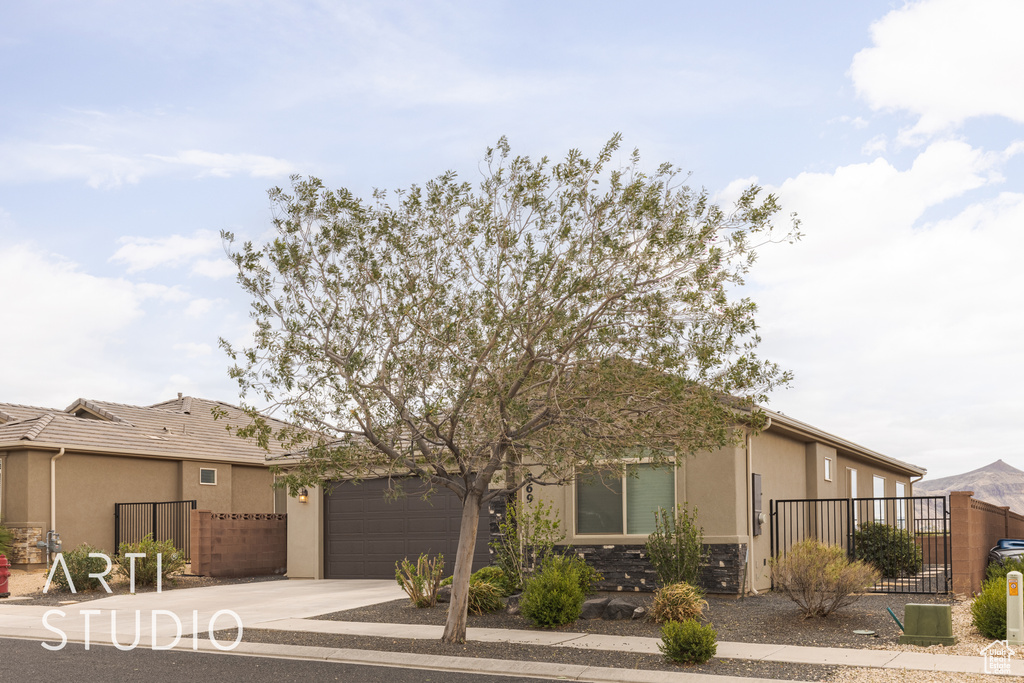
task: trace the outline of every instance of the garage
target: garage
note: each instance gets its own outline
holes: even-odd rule
[[[404,480],[403,488],[406,494],[395,499],[387,499],[386,492],[390,483],[388,479],[375,479],[356,484],[345,482],[335,484],[333,490],[324,493],[324,579],[395,578],[395,562],[407,557],[414,562],[421,553],[442,554],[445,559],[445,573],[450,574],[454,569],[462,509],[458,497],[448,489],[440,488],[427,500],[422,499],[423,484],[417,480]],[[474,558],[474,570],[489,564],[489,520],[486,513],[481,515]]]

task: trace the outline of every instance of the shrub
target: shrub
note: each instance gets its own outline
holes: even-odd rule
[[[986,582],[999,577],[1005,578],[1009,572],[1016,571],[1024,573],[1024,557],[1008,558],[1001,562],[994,562],[988,565],[986,569]]]
[[[875,566],[883,577],[892,578],[916,574],[921,570],[923,562],[921,551],[908,531],[894,526],[875,522],[865,522],[854,534],[856,559],[865,561]]]
[[[521,614],[535,625],[544,628],[554,628],[574,621],[581,615],[584,594],[581,588],[579,573],[575,568],[577,564],[573,562],[559,561],[553,559],[544,563],[539,571],[527,581],[520,603]]]
[[[659,645],[659,649],[666,658],[676,663],[695,664],[701,664],[710,660],[717,653],[717,633],[710,625],[702,626],[696,621],[691,619],[683,621],[670,621],[662,627],[662,641]]]
[[[101,557],[89,557],[89,553],[104,553],[104,551],[84,543],[69,551],[61,553],[64,562],[76,591],[85,591],[98,589],[102,585],[99,579],[88,577],[90,573],[101,574],[106,571],[107,567],[106,561]],[[72,590],[68,583],[68,576],[58,567],[53,573],[52,585],[63,592]]]
[[[160,576],[161,582],[167,581],[170,574],[183,570],[185,562],[183,554],[174,545],[173,541],[169,539],[161,542],[154,541],[153,534],[147,534],[142,540],[136,543],[121,543],[118,549],[118,555],[113,559],[117,566],[117,573],[125,577],[130,577],[131,569],[131,558],[127,557],[127,553],[143,553],[147,557],[135,558],[135,579],[136,585],[153,585],[157,583],[158,568],[157,555],[160,554]]]
[[[8,528],[0,524],[0,555],[4,555],[8,557],[12,556],[13,546],[13,532]]]
[[[541,501],[531,505],[526,512],[522,508],[523,503],[510,499],[505,518],[499,525],[499,538],[489,544],[494,553],[496,566],[505,572],[510,594],[522,589],[527,579],[537,571],[544,559],[553,553],[554,545],[566,537],[560,528],[560,521],[552,516],[552,508]]]
[[[471,580],[468,593],[468,612],[474,614],[481,614],[495,612],[503,609],[504,603],[502,599],[504,590],[496,584],[485,580]]]
[[[551,555],[545,562],[545,566],[551,565],[556,567],[561,571],[575,573],[582,595],[586,596],[594,592],[594,586],[604,578],[602,574],[588,564],[581,556],[574,554],[571,550],[561,555]]]
[[[501,597],[505,597],[512,594],[510,583],[504,571],[498,567],[492,566],[480,568],[470,576],[470,584],[485,582],[491,584],[499,588]]]
[[[421,554],[415,565],[406,558],[396,563],[396,580],[401,588],[408,594],[413,604],[419,608],[433,607],[437,602],[437,594],[441,584],[444,566],[443,555],[439,555],[434,559],[430,559],[427,554]]]
[[[990,640],[1006,640],[1006,613],[1007,609],[1006,592],[1007,588],[1005,576],[991,579],[983,584],[981,593],[975,597],[971,605],[972,622],[981,634]]]
[[[674,518],[668,510],[660,507],[655,514],[656,519],[655,531],[649,535],[646,544],[646,552],[648,559],[658,575],[658,581],[663,586],[683,582],[694,586],[699,585],[701,569],[707,562],[708,554],[704,549],[703,529],[696,525],[697,509],[691,515],[685,505],[677,505]]]
[[[650,614],[655,621],[662,622],[674,621],[680,622],[692,619],[700,620],[708,603],[703,598],[702,591],[684,582],[680,582],[662,587],[656,591],[652,605]]]
[[[879,571],[863,561],[850,562],[841,547],[824,545],[813,539],[807,539],[792,546],[786,555],[774,558],[771,563],[771,575],[775,588],[798,604],[805,617],[827,616],[837,609],[853,603],[860,597],[857,593],[862,592],[879,580]]]

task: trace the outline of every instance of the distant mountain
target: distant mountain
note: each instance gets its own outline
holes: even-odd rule
[[[948,495],[950,491],[973,491],[975,499],[1001,506],[1008,506],[1013,511],[1024,515],[1024,471],[1011,466],[1000,459],[981,468],[961,474],[930,480],[923,480],[913,485],[913,496],[924,496]]]

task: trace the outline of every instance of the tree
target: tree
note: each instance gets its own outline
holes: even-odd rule
[[[409,474],[454,492],[464,505],[444,642],[465,640],[469,577],[480,511],[487,501],[530,484],[569,483],[578,472],[614,466],[640,446],[659,464],[736,441],[739,418],[757,424],[756,403],[790,376],[756,355],[755,304],[746,298],[730,298],[729,287],[741,284],[760,244],[797,237],[797,222],[780,235],[771,222],[779,210],[775,197],[751,186],[728,213],[681,182],[678,171],[667,163],[648,176],[635,150],[624,168],[609,169],[621,141],[616,134],[593,161],[574,150],[560,164],[513,155],[504,137],[485,153],[483,178],[477,190],[448,172],[420,186],[363,201],[347,190],[329,191],[319,179],[293,177],[291,191],[270,190],[276,237],[268,244],[235,246],[233,234],[223,233],[257,325],[253,347],[238,351],[222,340],[241,388],[284,412],[296,427],[275,432],[253,412],[254,423],[238,432],[266,444],[277,438],[304,457],[287,476],[291,488],[333,479]]]

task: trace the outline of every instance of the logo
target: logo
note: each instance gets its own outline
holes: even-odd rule
[[[216,612],[210,619],[206,628],[211,644],[218,650],[229,651],[237,647],[243,636],[242,620],[234,611],[225,609]],[[183,636],[183,621],[173,612],[158,609],[150,612],[151,636],[151,648],[156,651],[177,647]],[[117,636],[117,610],[110,610],[110,628],[111,644],[123,651],[132,650],[140,644],[142,632],[141,628],[142,614],[139,610],[134,610],[134,640],[129,644],[119,643]],[[58,609],[50,609],[43,615],[42,623],[45,628],[60,637],[60,644],[41,643],[43,648],[54,651],[63,649],[68,641],[67,634],[60,628],[50,623],[51,617],[67,618],[67,613]],[[215,638],[215,622],[224,614],[234,620],[237,633],[235,641],[223,647]],[[74,595],[77,591],[62,553],[58,553],[49,572],[43,591],[47,593],[58,567],[62,568],[69,589]],[[175,632],[170,644],[158,645],[158,617],[164,617],[165,624],[168,617],[175,625]],[[112,563],[109,557],[102,553],[89,553],[89,558],[102,558],[107,566],[103,572],[88,574],[89,578],[96,578],[108,594],[113,592],[104,578],[112,571]],[[89,650],[91,643],[90,616],[101,615],[102,610],[84,609],[77,612],[83,619],[85,650]],[[130,563],[130,593],[135,594],[136,572],[135,562],[137,558],[147,558],[146,553],[126,553]],[[191,615],[192,629],[192,650],[198,650],[199,635],[202,631],[198,611],[194,610]],[[156,592],[162,592],[162,554],[157,553]]]
[[[1013,648],[1009,646],[1006,640],[996,640],[981,650],[981,653],[984,658],[984,673],[989,674],[1009,675],[1011,672],[1011,658],[1016,654]]]

